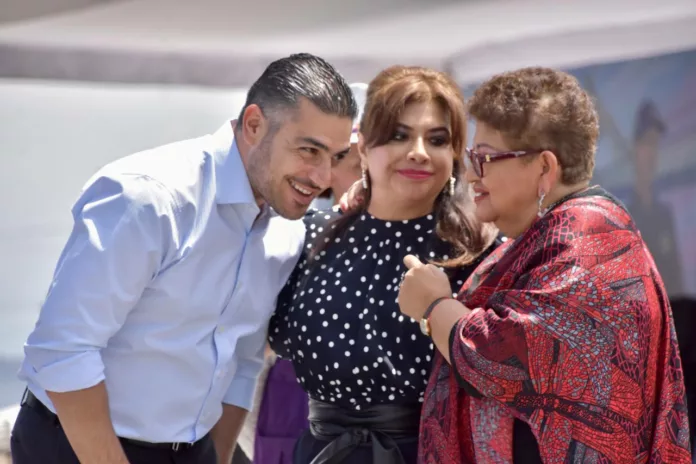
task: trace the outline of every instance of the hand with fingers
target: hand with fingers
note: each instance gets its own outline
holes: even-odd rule
[[[433,302],[439,299],[452,297],[452,290],[447,275],[435,265],[423,263],[414,255],[407,255],[404,259],[404,264],[408,270],[405,275],[401,284],[398,299],[398,303],[402,313],[418,321],[423,318],[424,313]]]
[[[364,203],[366,191],[362,184],[361,180],[358,180],[344,193],[339,201],[341,211],[348,212],[358,208]]]

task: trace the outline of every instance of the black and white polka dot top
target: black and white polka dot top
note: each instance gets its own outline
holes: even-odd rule
[[[406,221],[383,221],[364,213],[341,235],[309,262],[309,251],[322,239],[322,233],[340,213],[335,211],[309,212],[305,219],[307,230],[305,249],[287,285],[279,297],[277,309],[270,323],[269,340],[274,351],[281,357],[292,361],[299,381],[313,399],[338,405],[350,409],[359,409],[376,404],[414,404],[422,401],[432,361],[433,347],[430,339],[422,334],[417,322],[401,314],[397,302],[399,284],[405,270],[402,260],[408,254],[414,254],[422,260],[446,258],[450,246],[437,238],[434,232],[435,220],[432,215]],[[447,272],[455,294],[483,256],[472,265]]]

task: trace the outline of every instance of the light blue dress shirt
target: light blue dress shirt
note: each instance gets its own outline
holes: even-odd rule
[[[267,208],[257,206],[228,121],[217,133],[131,155],[104,167],[87,184],[73,208],[74,229],[62,253],[35,329],[28,338],[20,376],[39,400],[55,411],[45,391],[66,392],[90,387],[105,380],[112,420],[117,436],[152,442],[193,442],[203,437],[221,417],[222,402],[250,409],[256,380],[262,366],[268,319],[275,308],[276,298],[299,258],[306,231],[302,221],[288,221]]]

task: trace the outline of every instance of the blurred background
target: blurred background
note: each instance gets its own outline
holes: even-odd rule
[[[0,0],[0,367],[0,408],[18,403],[24,387],[15,379],[25,338],[35,322],[56,261],[71,228],[70,208],[90,174],[109,161],[156,145],[210,133],[237,114],[244,102],[246,89],[271,60],[298,51],[322,55],[340,69],[350,82],[368,82],[380,69],[393,64],[422,64],[451,72],[468,96],[478,83],[497,72],[530,65],[551,66],[571,71],[596,98],[601,120],[601,137],[595,179],[625,201],[637,221],[674,300],[696,297],[696,133],[696,0],[588,0],[568,2],[545,0],[307,0],[195,0]],[[696,338],[692,321],[679,326],[683,338]]]

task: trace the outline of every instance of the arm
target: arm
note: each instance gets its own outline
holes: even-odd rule
[[[651,385],[649,368],[631,370],[630,366],[650,362],[643,345],[648,343],[657,353],[660,325],[644,322],[649,311],[641,310],[638,302],[631,299],[631,290],[619,289],[627,293],[618,296],[607,284],[618,277],[601,278],[600,273],[617,273],[617,266],[609,265],[595,272],[582,267],[579,260],[557,261],[533,269],[518,279],[524,286],[493,292],[484,308],[476,308],[457,322],[452,331],[449,348],[451,370],[460,388],[472,397],[491,400],[530,426],[540,440],[540,447],[549,446],[549,437],[560,431],[572,430],[572,436],[580,442],[596,444],[609,461],[620,461],[622,450],[632,450],[634,445],[630,433],[620,426],[617,418],[637,424],[647,416]],[[597,258],[586,250],[588,263]],[[632,290],[639,292],[640,282]]]
[[[593,381],[608,384],[612,381],[609,363],[614,346],[611,332],[637,333],[636,319],[615,314],[616,321],[605,322],[602,308],[615,306],[614,294],[601,288],[602,279],[574,263],[559,260],[533,269],[518,280],[525,283],[526,287],[495,292],[489,300],[490,307],[471,309],[452,299],[441,300],[429,316],[432,337],[439,351],[449,362],[460,385],[473,395],[493,398],[510,405],[519,399],[518,394],[529,390],[552,393],[565,383],[556,380],[570,375],[576,368],[574,388],[580,390],[589,383],[589,372],[593,371]],[[399,293],[399,303],[403,312],[419,321],[429,304],[439,298],[447,298],[447,279],[434,266],[420,264],[414,256],[404,260],[409,268]],[[589,299],[590,287],[593,291],[593,304],[583,305]],[[571,296],[584,293],[589,295],[584,298],[575,299]]]
[[[432,339],[437,349],[450,364],[450,336],[452,331],[459,322],[471,313],[471,310],[455,299],[448,299],[440,302],[433,310],[429,319]]]
[[[452,369],[461,386],[474,395],[493,398],[510,405],[520,400],[518,394],[525,391],[539,394],[564,395],[563,388],[572,388],[578,394],[590,386],[590,371],[594,382],[613,389],[610,362],[615,345],[613,333],[639,333],[634,319],[627,314],[614,316],[616,320],[607,320],[601,310],[617,305],[613,295],[602,288],[600,279],[589,271],[572,262],[556,261],[533,269],[518,280],[526,283],[524,287],[495,292],[490,298],[488,307],[469,309],[469,313],[452,324],[450,333],[445,335],[446,327],[442,327],[440,337],[448,336],[448,342],[442,346],[442,353],[448,352]],[[578,300],[571,295],[588,293],[588,298]],[[590,306],[583,305],[591,298],[597,300]],[[453,302],[452,306],[464,307],[460,302]],[[444,318],[444,314],[435,314],[433,318]],[[594,289],[593,296],[585,289]],[[572,374],[573,382],[566,381]]]
[[[248,412],[252,406],[258,377],[264,366],[264,358],[266,347],[266,326],[257,333],[253,334],[247,342],[251,348],[252,355],[243,356],[238,359],[238,366],[230,386],[223,400],[223,414],[211,432],[213,438],[220,463],[227,464],[231,461],[238,437]]]
[[[96,385],[85,389],[61,393],[55,392],[47,392],[55,407],[62,426],[75,453],[81,462],[88,462],[116,464],[128,464],[129,462],[114,431],[109,414],[108,399],[105,385],[103,381]]]
[[[417,322],[425,318],[429,321],[431,338],[439,351],[449,362],[449,334],[458,321],[469,314],[470,310],[452,298],[451,284],[446,274],[435,266],[431,264],[424,264],[416,257],[408,254],[404,259],[404,264],[408,270],[401,283],[398,298],[398,303],[402,312]],[[430,312],[426,314],[429,308]]]
[[[223,400],[223,415],[214,428],[212,432],[220,462],[227,464],[230,460],[248,411],[251,410],[258,378],[264,367],[264,359],[275,351],[283,350],[283,339],[282,334],[275,337],[268,333],[274,333],[278,334],[283,325],[297,277],[302,264],[297,265],[293,262],[288,264],[294,267],[288,280],[278,297],[276,303],[276,310],[272,317],[268,329],[254,335],[250,342],[254,349],[253,355],[240,359],[237,371],[229,389]],[[312,216],[315,212],[308,212],[305,219]],[[270,343],[265,342],[267,338]]]
[[[100,177],[91,183],[73,208],[74,228],[58,263],[52,283],[35,329],[26,342],[24,372],[27,378],[46,391],[53,404],[70,443],[81,462],[116,463],[127,462],[110,420],[103,364],[100,351],[120,328],[146,286],[158,269],[163,258],[165,227],[161,218],[172,213],[166,209],[171,203],[167,192],[147,178],[131,176],[115,178]]]
[[[431,333],[431,337],[435,346],[449,364],[450,362],[450,353],[451,335],[454,327],[460,320],[471,314],[471,310],[461,303],[454,299],[447,299],[442,301],[434,308],[429,318]],[[479,257],[475,262],[456,271],[461,282],[465,282],[474,270],[492,251],[503,243],[502,236],[499,235],[494,241]]]
[[[246,409],[230,404],[223,404],[223,412],[221,417],[211,431],[211,436],[214,442],[218,458],[219,464],[227,464],[231,463],[236,443],[238,437],[248,412]]]
[[[339,200],[339,204],[340,210],[345,212],[353,210],[358,208],[364,203],[365,191],[361,180],[357,180],[342,196]]]
[[[260,412],[263,404],[266,387],[269,374],[275,363],[276,357],[267,345],[265,352],[265,357],[264,366],[258,378],[252,408],[248,413],[237,439],[237,447],[240,447],[246,456],[253,461],[254,457],[254,449]]]

